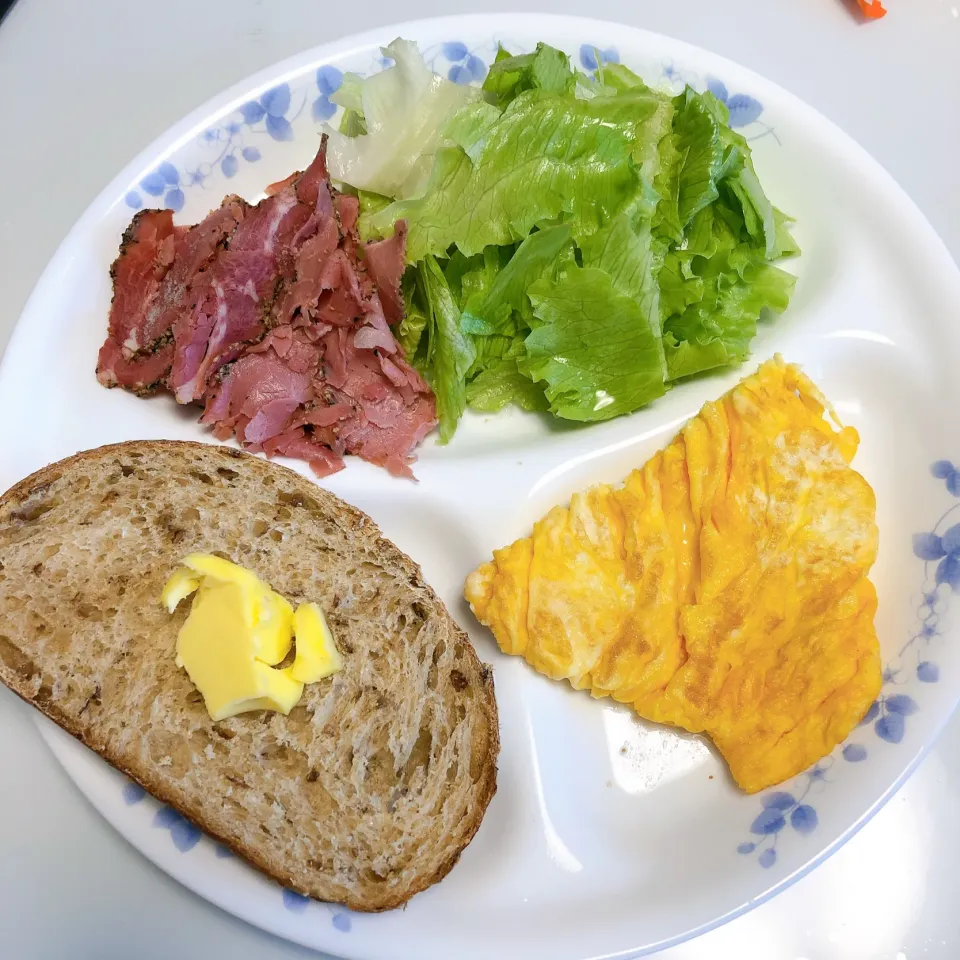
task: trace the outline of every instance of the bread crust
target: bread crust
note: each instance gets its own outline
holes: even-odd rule
[[[31,500],[53,490],[78,468],[133,453],[147,459],[172,456],[187,466],[198,456],[220,462],[227,471],[241,467],[262,476],[268,474],[301,492],[304,497],[320,504],[322,514],[336,517],[337,524],[374,537],[379,562],[384,568],[401,571],[415,592],[430,599],[477,681],[479,716],[476,745],[483,760],[456,840],[430,872],[410,876],[402,887],[377,891],[365,890],[334,898],[319,896],[317,886],[303,883],[302,869],[279,870],[275,861],[264,855],[263,845],[244,842],[224,831],[222,823],[207,815],[200,806],[184,803],[165,776],[130,760],[128,752],[109,741],[100,742],[74,714],[61,708],[56,698],[38,687],[38,678],[13,667],[0,647],[0,680],[14,692],[163,803],[169,804],[211,837],[279,883],[311,897],[340,903],[356,911],[377,912],[398,907],[448,874],[478,830],[487,807],[496,792],[497,759],[500,745],[492,669],[480,662],[465,632],[455,622],[441,600],[423,579],[419,566],[380,534],[379,528],[367,515],[289,469],[231,448],[184,441],[129,441],[88,450],[49,465],[28,476],[0,496],[0,549],[4,546],[3,523]],[[0,589],[2,602],[5,584],[19,572],[7,568]]]

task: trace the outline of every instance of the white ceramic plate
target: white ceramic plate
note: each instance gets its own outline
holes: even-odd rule
[[[700,932],[758,903],[804,873],[851,836],[908,775],[951,712],[960,691],[960,653],[951,608],[954,585],[960,589],[960,527],[943,538],[960,516],[960,441],[957,434],[960,276],[938,238],[893,180],[850,139],[788,93],[728,61],[684,44],[622,26],[566,17],[495,15],[414,22],[318,48],[244,81],[170,130],[115,179],[80,220],[49,265],[22,317],[0,370],[0,485],[79,449],[132,438],[202,439],[193,415],[164,398],[148,402],[97,386],[93,371],[111,297],[107,269],[135,207],[167,204],[195,222],[228,191],[256,199],[265,185],[306,164],[316,150],[318,122],[334,113],[328,97],[345,69],[368,72],[381,67],[377,46],[399,35],[417,40],[434,67],[462,81],[481,78],[499,40],[516,52],[546,39],[589,67],[596,55],[620,59],[655,84],[711,88],[726,100],[735,123],[752,142],[761,179],[776,203],[797,217],[799,285],[789,312],[757,336],[756,360],[778,351],[805,367],[863,438],[856,465],[876,489],[882,546],[875,576],[881,602],[877,622],[886,666],[883,693],[863,724],[831,757],[777,790],[749,798],[734,788],[721,762],[702,741],[638,721],[623,709],[542,679],[521,662],[502,657],[459,599],[463,576],[496,547],[524,533],[541,512],[587,482],[618,480],[665,442],[702,403],[729,388],[744,370],[685,384],[643,412],[584,430],[552,431],[535,416],[508,412],[489,418],[468,416],[448,448],[424,444],[414,486],[357,461],[325,484],[372,515],[390,537],[415,558],[495,669],[503,742],[498,792],[478,835],[449,877],[402,910],[383,915],[356,915],[279,890],[45,721],[43,735],[81,789],[118,830],[158,865],[198,893],[253,924],[311,946],[350,958],[599,958],[645,952]]]

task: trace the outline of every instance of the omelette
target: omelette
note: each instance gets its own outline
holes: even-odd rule
[[[492,630],[503,652],[521,656],[544,675],[630,705],[641,717],[710,736],[741,788],[751,794],[792,777],[830,752],[860,721],[882,687],[879,647],[874,625],[877,597],[868,575],[878,550],[874,491],[850,465],[860,440],[854,428],[840,426],[819,390],[799,369],[776,356],[715,402],[707,403],[668,446],[630,474],[620,488],[598,484],[548,512],[527,536],[500,550],[468,577],[464,593],[478,619]]]

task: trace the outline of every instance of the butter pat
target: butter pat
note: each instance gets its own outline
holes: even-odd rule
[[[321,609],[315,603],[304,603],[297,608],[294,618],[294,626],[297,640],[295,659],[291,669],[293,678],[305,684],[318,681],[340,670],[343,663]]]
[[[328,676],[342,668],[342,660],[319,606],[304,603],[295,613],[290,603],[250,571],[221,558],[205,554],[189,554],[167,582],[160,599],[171,614],[182,600],[194,593],[191,611],[179,634],[176,649],[176,664],[185,670],[202,695],[211,718],[216,721],[248,711],[271,709],[286,714],[300,701],[304,684]],[[275,666],[287,657],[293,645],[296,630],[296,650],[293,665],[282,669]]]

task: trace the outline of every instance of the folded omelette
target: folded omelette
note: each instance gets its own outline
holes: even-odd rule
[[[876,592],[867,575],[877,555],[874,491],[850,465],[860,440],[855,430],[825,420],[826,401],[804,373],[777,357],[717,401],[708,403],[665,450],[631,473],[621,487],[595,486],[553,509],[534,525],[533,533],[500,550],[467,578],[465,594],[479,620],[492,629],[503,652],[522,656],[540,673],[630,705],[642,717],[708,735],[725,758],[738,785],[751,794],[797,774],[830,752],[863,717],[882,686],[879,647],[874,625]]]

